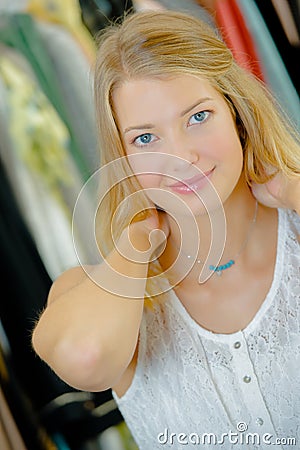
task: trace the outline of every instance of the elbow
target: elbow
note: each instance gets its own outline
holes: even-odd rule
[[[77,389],[86,391],[99,390],[103,390],[103,383],[102,378],[104,374],[102,370],[103,365],[102,361],[103,359],[101,349],[92,343],[84,342],[74,342],[66,340],[61,340],[56,346],[53,352],[51,364],[54,370],[59,377],[68,384]]]
[[[56,349],[56,361],[53,365],[56,374],[65,382],[76,389],[89,392],[97,392],[106,390],[112,387],[120,377],[127,365],[121,362],[118,357],[114,358],[113,353],[110,348],[98,343],[85,341],[80,343],[61,342]]]
[[[53,344],[49,347],[46,342],[42,342],[37,329],[32,334],[32,341],[33,349],[42,360],[47,363],[60,379],[70,386],[76,389],[89,392],[103,391],[110,388],[113,384],[115,380],[119,378],[120,374],[118,369],[107,353],[100,344],[86,338],[86,339],[76,342],[70,339],[64,338]]]

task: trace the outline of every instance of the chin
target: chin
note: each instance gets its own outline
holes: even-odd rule
[[[184,217],[197,218],[211,213],[215,211],[223,208],[223,200],[218,195],[210,196],[213,198],[208,198],[207,196],[203,197],[194,194],[192,197],[186,198],[186,196],[178,196],[176,200],[171,201],[166,204],[159,203],[157,206],[162,209],[167,213],[175,218],[178,217]]]

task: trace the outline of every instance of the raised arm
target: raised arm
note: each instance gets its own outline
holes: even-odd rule
[[[143,303],[148,266],[148,262],[154,249],[162,242],[162,234],[157,232],[151,234],[152,250],[149,241],[149,232],[158,227],[156,218],[151,218],[131,225],[128,229],[124,230],[118,243],[121,253],[115,249],[102,264],[93,268],[87,268],[90,276],[80,267],[71,269],[62,274],[54,283],[50,291],[47,306],[41,315],[33,331],[32,342],[35,351],[54,371],[62,379],[68,384],[80,390],[95,391],[105,390],[117,383],[132,359],[136,347],[143,308]],[[113,293],[115,286],[124,288],[124,297]],[[110,286],[112,293],[101,287],[101,280],[105,280],[105,287]],[[134,298],[129,297],[130,293],[134,293]],[[137,258],[139,262],[129,260]]]

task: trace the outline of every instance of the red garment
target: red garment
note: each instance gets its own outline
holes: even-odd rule
[[[264,81],[263,71],[260,62],[259,57],[257,52],[249,30],[240,8],[235,0],[219,0],[215,3],[216,7],[216,14],[215,18],[216,24],[226,44],[230,48],[237,63],[251,72],[259,78]]]

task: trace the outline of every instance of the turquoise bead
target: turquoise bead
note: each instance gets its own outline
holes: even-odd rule
[[[211,265],[210,264],[209,269],[215,272],[221,272],[229,268],[234,264],[235,264],[235,261],[231,259],[230,261],[229,261],[225,264],[218,266]]]

